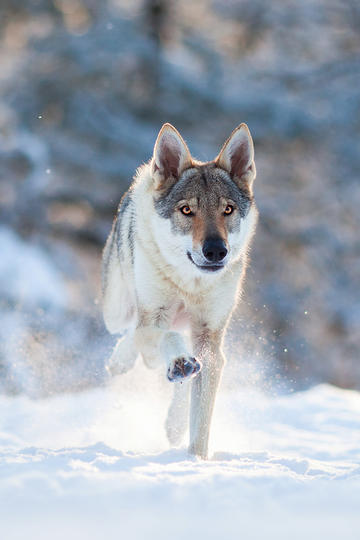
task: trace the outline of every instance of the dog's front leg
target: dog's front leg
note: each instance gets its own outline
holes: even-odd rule
[[[167,376],[170,381],[173,382],[192,376],[199,372],[201,368],[201,363],[189,354],[189,353],[182,337],[178,332],[169,331],[164,334],[161,344],[161,349],[162,355],[168,367],[167,370]]]
[[[161,360],[165,360],[167,368],[167,376],[170,381],[176,381],[196,374],[201,368],[201,364],[191,356],[181,335],[177,332],[169,331],[169,325],[163,309],[160,316],[156,313],[148,314],[146,324],[143,319],[135,331],[134,340],[137,349],[141,354],[146,365],[151,368],[155,367],[159,364]]]
[[[192,388],[190,422],[190,441],[189,452],[206,460],[208,452],[209,433],[216,395],[225,361],[221,347],[224,329],[214,331],[206,330],[200,330],[196,327],[193,331],[194,351],[196,356],[202,359],[203,365],[202,370],[193,381]]]

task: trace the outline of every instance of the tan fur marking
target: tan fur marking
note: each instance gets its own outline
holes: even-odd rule
[[[199,211],[192,219],[193,219],[193,246],[195,249],[199,246],[202,246],[204,242],[205,238],[206,227],[206,223],[203,217]]]
[[[224,327],[218,330],[212,331],[205,327],[201,328],[197,328],[193,331],[194,345],[195,349],[194,353],[202,356],[217,350],[221,349],[225,332],[226,324],[224,322]]]
[[[216,222],[217,232],[224,242],[227,244],[227,232],[226,221],[226,217],[221,213],[222,214],[218,214],[216,218]]]
[[[213,216],[208,216],[208,220],[205,220],[200,211],[193,218],[193,246],[195,249],[202,246],[206,238],[207,234],[219,235],[224,241],[227,245],[227,240],[228,234],[226,224],[226,220],[225,216],[221,213],[216,215],[215,220],[214,220]]]

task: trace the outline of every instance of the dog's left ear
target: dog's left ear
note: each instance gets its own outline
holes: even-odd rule
[[[161,189],[169,184],[174,183],[178,180],[182,172],[187,168],[191,166],[191,156],[187,146],[180,134],[171,124],[167,123],[162,126],[155,144],[152,162],[152,174],[155,184],[155,189]]]
[[[247,125],[243,123],[234,130],[228,139],[224,144],[219,154],[215,160],[216,165],[228,171],[231,176],[236,183],[244,184],[245,183],[250,187],[256,175],[256,172],[254,160],[254,147],[251,135]]]

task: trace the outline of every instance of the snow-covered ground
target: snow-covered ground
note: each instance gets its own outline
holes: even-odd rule
[[[225,381],[218,397],[211,442],[211,459],[205,462],[189,457],[184,448],[169,449],[163,428],[171,386],[161,376],[138,365],[131,373],[113,380],[108,386],[76,394],[59,395],[45,400],[30,400],[27,396],[0,397],[0,538],[4,540],[141,539],[145,538],[168,539],[202,538],[211,539],[322,539],[359,539],[360,530],[360,393],[322,385],[294,395],[270,397],[256,390],[230,388]]]

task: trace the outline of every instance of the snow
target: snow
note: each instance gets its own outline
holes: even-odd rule
[[[169,449],[163,428],[171,387],[162,373],[150,372],[138,364],[132,372],[109,382],[106,386],[75,394],[57,395],[51,398],[34,400],[22,395],[16,397],[0,396],[0,524],[1,538],[8,540],[155,538],[159,539],[208,538],[280,539],[358,538],[360,481],[360,396],[358,392],[320,385],[305,392],[272,397],[254,389],[232,388],[225,380],[218,397],[211,439],[211,458],[205,462],[188,456],[185,448]]]

